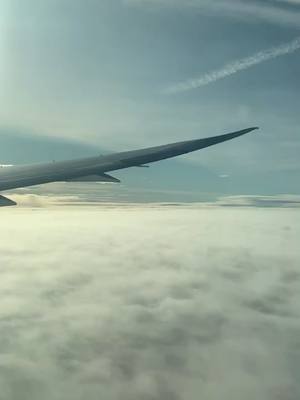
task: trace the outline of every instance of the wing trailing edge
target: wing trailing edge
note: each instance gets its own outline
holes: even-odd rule
[[[88,182],[97,182],[116,183],[120,183],[120,180],[108,174],[104,173],[102,174],[96,175],[96,174],[79,177],[71,179],[70,179],[66,182],[83,182],[81,183]]]

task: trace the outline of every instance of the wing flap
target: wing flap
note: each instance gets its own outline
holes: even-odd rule
[[[71,179],[66,182],[83,182],[81,183],[88,182],[101,182],[114,183],[118,183],[121,181],[120,180],[110,175],[104,173],[100,175],[93,174],[95,175],[90,175],[74,178]]]

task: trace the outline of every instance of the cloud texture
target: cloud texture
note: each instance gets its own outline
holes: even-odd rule
[[[141,208],[104,208],[42,209],[17,209],[1,210],[1,294],[0,317],[1,324],[0,375],[1,400],[68,399],[188,400],[205,399],[298,399],[300,395],[298,373],[300,366],[299,339],[299,296],[300,282],[298,240],[300,232],[299,211],[295,209],[284,210],[204,209]]]

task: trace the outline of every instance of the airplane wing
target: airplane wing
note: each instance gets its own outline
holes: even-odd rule
[[[131,151],[115,153],[110,155],[81,159],[41,164],[3,167],[0,166],[0,191],[1,191],[53,182],[65,181],[66,182],[119,182],[119,180],[107,174],[107,172],[118,170],[131,167],[143,167],[150,163],[177,156],[191,152],[236,138],[259,128],[253,127],[235,132],[207,138],[178,142],[170,144]],[[0,195],[0,206],[13,205],[16,203]]]

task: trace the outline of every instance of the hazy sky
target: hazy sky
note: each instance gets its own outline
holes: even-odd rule
[[[88,0],[84,1],[74,0],[0,0],[0,81],[1,85],[0,130],[0,162],[29,162],[92,154],[103,150],[114,151],[218,134],[257,125],[262,129],[258,132],[222,145],[152,167],[151,171],[133,171],[119,174],[123,182],[140,187],[163,188],[167,190],[179,190],[183,182],[186,190],[232,194],[260,194],[299,193],[300,163],[299,105],[300,31],[300,1],[188,0]]]

